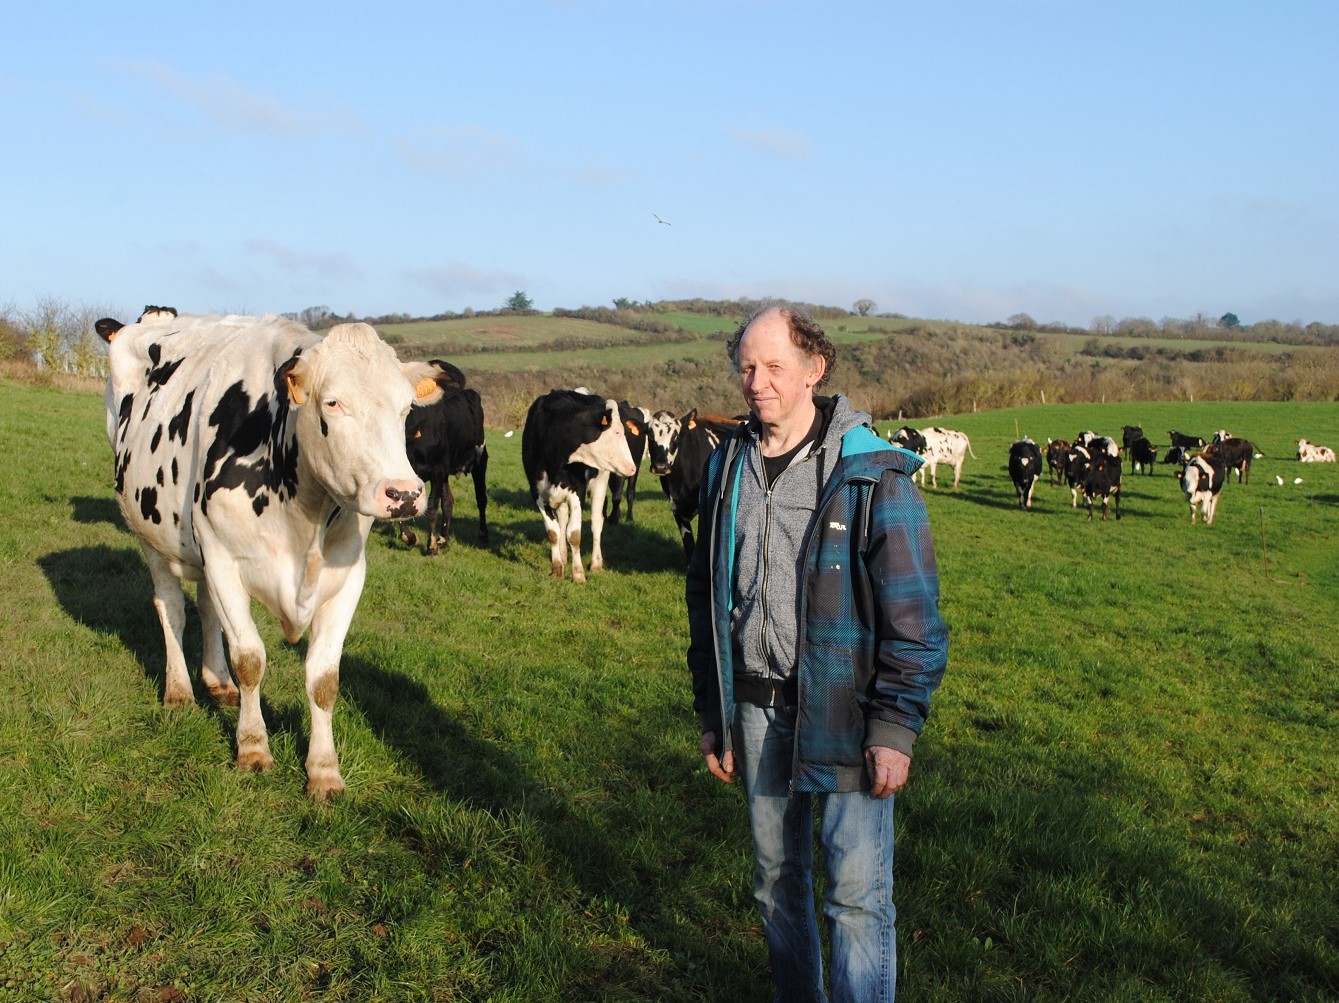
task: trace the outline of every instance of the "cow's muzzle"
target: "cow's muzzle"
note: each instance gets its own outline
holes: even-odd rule
[[[385,490],[387,513],[385,518],[394,519],[412,518],[421,513],[423,508],[422,500],[423,496],[423,490],[421,486],[414,488],[404,488],[388,485]]]

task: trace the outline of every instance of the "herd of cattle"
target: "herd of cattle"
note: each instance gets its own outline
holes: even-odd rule
[[[186,610],[182,580],[195,580],[203,646],[201,680],[217,702],[239,705],[236,766],[264,771],[273,765],[259,694],[267,656],[250,609],[254,597],[272,612],[290,643],[310,631],[305,670],[311,729],[306,763],[309,795],[323,800],[344,790],[331,728],[343,644],[366,579],[366,542],[375,519],[399,524],[402,539],[415,542],[407,521],[428,512],[427,554],[436,554],[449,538],[454,505],[451,477],[472,475],[481,537],[488,539],[484,417],[481,400],[459,369],[441,360],[402,363],[372,327],[359,323],[336,325],[324,337],[282,317],[180,316],[170,307],[149,306],[133,326],[104,317],[95,328],[109,346],[106,429],[114,454],[115,493],[126,524],[138,536],[150,571],[166,652],[165,706],[194,702],[182,647]],[[582,509],[590,498],[593,571],[602,567],[602,524],[620,519],[621,501],[631,522],[637,474],[645,455],[669,502],[687,558],[692,555],[699,488],[708,455],[741,419],[650,411],[579,389],[550,391],[529,406],[522,435],[522,461],[531,496],[547,529],[553,576],[585,580],[581,549]],[[1150,472],[1158,452],[1138,428],[1125,427],[1122,443],[1084,431],[1073,443],[1048,439],[1044,457],[1054,483],[1068,482],[1074,504],[1112,506],[1119,520],[1122,448],[1134,471]],[[1218,493],[1230,470],[1246,480],[1256,447],[1223,431],[1210,443],[1174,432],[1164,463],[1177,463],[1194,522],[1197,505],[1211,524]],[[958,488],[965,456],[976,457],[965,434],[948,429],[905,426],[888,438],[926,459],[918,475],[937,488],[937,466],[950,465]],[[1043,450],[1026,437],[1010,446],[1008,467],[1024,509],[1042,472]],[[1297,457],[1304,462],[1334,462],[1334,451],[1301,440]]]

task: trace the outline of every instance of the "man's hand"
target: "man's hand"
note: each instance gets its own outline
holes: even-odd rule
[[[699,747],[711,774],[726,783],[732,783],[736,776],[733,750],[726,751],[723,758],[717,756],[716,750],[717,744],[717,735],[713,732],[707,732],[702,735]]]
[[[911,758],[899,751],[886,747],[871,746],[865,749],[865,758],[867,771],[872,783],[871,796],[884,799],[901,789],[907,781],[911,762]]]

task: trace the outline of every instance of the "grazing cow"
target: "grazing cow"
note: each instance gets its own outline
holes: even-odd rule
[[[1197,436],[1191,436],[1182,434],[1175,430],[1169,430],[1170,444],[1173,446],[1179,446],[1188,449],[1198,449],[1202,448],[1206,445],[1206,441],[1202,438]]]
[[[1204,447],[1203,452],[1207,456],[1218,457],[1222,462],[1228,477],[1233,470],[1238,474],[1238,483],[1248,482],[1251,463],[1256,454],[1256,447],[1247,439],[1220,434],[1214,436],[1214,441]]]
[[[1031,509],[1033,490],[1042,473],[1042,456],[1040,448],[1032,439],[1026,437],[1011,444],[1009,451],[1008,464],[1009,473],[1016,489],[1020,508]]]
[[[1070,449],[1070,443],[1063,439],[1047,439],[1046,458],[1050,482],[1058,486],[1064,480],[1066,457]]]
[[[642,460],[646,453],[651,413],[645,408],[633,406],[621,400],[619,407],[633,461],[639,471]],[[620,522],[620,499],[625,500],[628,523],[634,522],[633,511],[638,472],[627,478],[611,472],[608,476],[610,509],[607,520],[610,525]]]
[[[1141,436],[1128,446],[1128,454],[1132,473],[1142,472],[1150,476],[1153,472],[1153,467],[1157,460],[1158,449],[1145,436]]]
[[[924,487],[927,467],[932,485],[937,488],[937,464],[950,464],[954,470],[953,489],[958,489],[965,456],[970,454],[973,459],[977,459],[971,449],[969,439],[963,432],[937,427],[931,427],[918,430],[924,444],[919,450],[913,447],[914,439],[909,433],[918,431],[905,427],[896,431],[890,441],[923,455],[926,462],[917,472]]]
[[[308,793],[321,801],[344,790],[331,730],[342,648],[366,578],[365,544],[374,519],[401,519],[422,513],[426,494],[405,453],[405,417],[414,403],[431,404],[442,392],[424,363],[399,363],[393,350],[366,324],[339,324],[322,338],[297,323],[274,317],[159,316],[128,327],[105,317],[95,327],[109,346],[108,416],[117,500],[125,521],[139,538],[152,578],[166,649],[165,707],[191,703],[194,697],[182,650],[186,606],[181,579],[196,579],[203,644],[202,680],[217,701],[241,702],[236,731],[238,769],[267,771],[273,764],[259,695],[267,654],[251,613],[253,597],[275,614],[290,644],[310,629],[305,668],[311,732],[306,764]]]
[[[466,386],[466,377],[456,366],[435,358],[427,364],[435,370],[433,377],[442,391],[442,397],[432,405],[412,409],[405,421],[406,452],[414,471],[429,487],[427,556],[437,556],[441,547],[449,547],[454,501],[450,480],[453,475],[471,473],[478,515],[480,540],[488,540],[486,477],[488,454],[484,436],[484,416],[480,396],[477,391]],[[412,547],[418,540],[409,523],[400,523],[400,539]],[[441,517],[441,529],[438,533],[439,512]]]
[[[680,418],[663,409],[652,414],[648,444],[651,472],[660,477],[662,489],[669,500],[673,516],[680,532],[686,560],[691,559],[695,544],[692,519],[698,514],[699,492],[708,457],[719,442],[737,429],[739,420],[709,416],[699,418],[697,410],[692,409]]]
[[[1205,525],[1212,525],[1220,492],[1225,480],[1225,468],[1218,458],[1199,453],[1189,458],[1177,476],[1190,507],[1192,526],[1196,521],[1197,508],[1201,509]]]
[[[1298,447],[1297,456],[1298,462],[1336,462],[1336,454],[1332,448],[1311,443],[1304,439],[1300,439],[1296,441]]]
[[[1170,464],[1183,465],[1189,458],[1189,453],[1186,446],[1171,446],[1161,462],[1165,464]]]
[[[1121,464],[1118,458],[1114,458],[1105,452],[1094,452],[1084,474],[1082,484],[1088,516],[1088,521],[1092,521],[1094,499],[1101,498],[1102,522],[1107,520],[1108,505],[1114,501],[1114,515],[1116,520],[1121,520],[1120,500]]]
[[[591,517],[592,546],[591,572],[603,569],[601,542],[606,479],[596,479],[598,473],[607,471],[631,478],[636,472],[617,401],[576,390],[553,390],[535,400],[528,411],[522,435],[522,460],[532,497],[542,517],[551,548],[551,569],[554,578],[564,578],[569,546],[571,553],[572,581],[584,583],[586,575],[581,556],[582,503],[588,488],[593,486]]]

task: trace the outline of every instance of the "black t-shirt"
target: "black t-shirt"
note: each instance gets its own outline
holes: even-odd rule
[[[797,446],[783,454],[773,457],[761,456],[765,476],[766,484],[769,489],[781,472],[787,468],[799,452],[815,442],[819,437],[825,422],[824,415],[822,409],[816,408],[814,419],[805,437]]]

